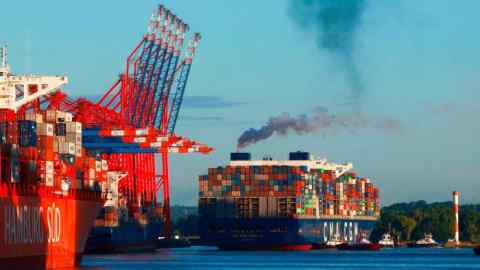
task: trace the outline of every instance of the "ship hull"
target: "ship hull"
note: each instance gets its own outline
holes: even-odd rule
[[[480,256],[480,246],[478,246],[473,249],[475,254],[478,256]]]
[[[101,226],[95,227],[90,231],[85,250],[85,253],[90,254],[110,254],[121,253],[144,252],[150,252],[156,250],[157,241],[162,232],[163,224],[159,222],[154,222],[143,225],[136,222],[126,222],[114,227]]]
[[[72,195],[67,196],[51,194],[17,196],[7,195],[0,198],[0,215],[3,220],[0,224],[0,264],[3,269],[47,269],[71,267],[79,265],[88,233],[98,212],[102,206],[103,202],[94,198],[88,199],[81,199]]]
[[[355,244],[342,244],[337,246],[337,249],[340,250],[344,250],[349,251],[347,250],[362,251],[378,251],[382,248],[381,247],[379,244],[375,243],[359,243]]]
[[[269,218],[256,218],[248,219],[226,218],[205,218],[200,220],[200,235],[204,243],[218,246],[220,249],[257,250],[267,249],[272,250],[307,250],[327,242],[331,238],[338,234],[342,240],[352,242],[359,240],[363,236],[368,236],[373,228],[375,221],[371,220],[321,219]]]
[[[409,243],[406,245],[410,248],[435,248],[441,246],[437,243],[427,244],[425,244]]]

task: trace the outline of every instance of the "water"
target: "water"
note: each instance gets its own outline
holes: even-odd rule
[[[310,269],[339,269],[343,270],[350,269],[397,269],[480,269],[480,256],[474,256],[472,249],[407,249],[407,248],[384,250],[378,252],[358,251],[345,251],[323,250],[304,252],[251,252],[219,251],[213,248],[195,247],[182,249],[163,250],[150,254],[106,255],[86,256],[79,270],[109,270],[126,269],[143,270],[150,269],[154,270],[193,269],[226,269],[230,270],[239,269],[293,269],[297,270]]]

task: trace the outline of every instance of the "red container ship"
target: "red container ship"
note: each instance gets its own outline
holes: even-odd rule
[[[7,62],[7,48],[3,46],[0,50],[0,231],[0,269],[45,269],[73,267],[79,264],[88,233],[98,212],[104,203],[100,186],[100,182],[105,171],[97,168],[102,161],[100,157],[88,153],[82,146],[82,123],[73,121],[72,115],[66,112],[46,109],[41,107],[41,98],[53,92],[69,80],[63,76],[12,75]]]
[[[96,214],[103,204],[98,192],[83,191],[71,192],[67,195],[56,194],[53,189],[44,188],[32,189],[25,187],[19,187],[14,184],[2,184],[0,194],[0,215],[4,218],[0,225],[0,252],[0,264],[3,269],[43,269],[72,267],[79,264],[88,233]]]

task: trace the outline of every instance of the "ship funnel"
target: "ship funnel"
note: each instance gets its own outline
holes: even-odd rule
[[[294,161],[305,161],[312,160],[312,155],[308,152],[297,151],[295,152],[290,152],[289,155],[289,160]]]
[[[234,152],[230,154],[230,160],[233,161],[247,161],[251,160],[251,155],[250,153],[242,152]]]

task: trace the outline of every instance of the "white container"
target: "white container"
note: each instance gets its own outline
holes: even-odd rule
[[[50,174],[53,175],[54,171],[54,166],[53,161],[45,161],[45,170],[46,174]]]
[[[54,185],[54,179],[53,174],[46,174],[45,177],[45,185],[51,187],[55,186]]]
[[[26,112],[25,115],[24,120],[31,121],[38,123],[39,123],[43,122],[43,116],[40,114],[33,112]]]
[[[56,120],[56,111],[54,110],[47,110],[45,114],[46,114],[45,120],[47,121],[45,122],[55,122]]]
[[[108,164],[107,160],[103,160],[101,161],[102,169],[103,171],[107,171],[108,169]]]
[[[65,112],[64,115],[64,121],[67,122],[72,122],[73,116],[71,113],[67,112]]]
[[[65,145],[65,144],[66,143],[55,140],[56,143],[58,148],[58,153],[62,154],[66,154],[66,150],[67,152]]]
[[[112,135],[110,136],[124,136],[125,134],[124,130],[112,130],[110,134]]]
[[[71,155],[75,155],[76,153],[76,144],[74,143],[69,143],[71,142],[65,144],[67,144],[67,153]]]
[[[88,185],[91,190],[93,190],[95,185],[95,180],[93,179],[89,179],[88,181]]]
[[[66,132],[69,133],[74,133],[81,134],[82,132],[82,124],[79,122],[67,122],[66,125]]]
[[[142,129],[136,129],[135,131],[135,135],[138,136],[144,136],[148,134],[148,129],[146,128]]]
[[[54,134],[54,128],[53,124],[47,123],[38,123],[37,127],[37,131],[38,135],[43,136],[53,136]]]
[[[82,142],[82,138],[81,134],[75,133],[67,133],[66,139],[66,143],[67,142],[78,144],[81,144]]]
[[[71,184],[70,181],[62,180],[61,186],[61,190],[65,192],[68,192],[70,189]]]
[[[147,141],[146,138],[147,137],[136,137],[132,140],[136,143],[145,143]]]

